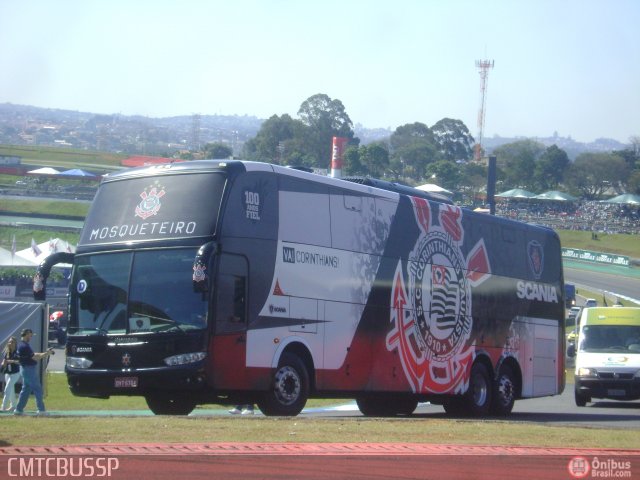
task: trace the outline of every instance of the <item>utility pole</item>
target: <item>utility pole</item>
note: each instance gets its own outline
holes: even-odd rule
[[[479,70],[481,81],[481,97],[480,108],[478,114],[478,136],[475,147],[474,161],[480,162],[482,155],[482,145],[484,126],[486,111],[486,98],[487,82],[489,70],[494,67],[494,60],[476,60],[476,66]]]

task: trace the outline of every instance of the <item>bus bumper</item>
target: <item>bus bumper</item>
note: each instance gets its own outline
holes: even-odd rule
[[[129,370],[110,370],[74,369],[67,367],[65,370],[69,387],[72,393],[77,396],[104,398],[114,395],[137,396],[144,396],[147,392],[160,391],[203,392],[206,388],[207,382],[202,363],[195,365]]]

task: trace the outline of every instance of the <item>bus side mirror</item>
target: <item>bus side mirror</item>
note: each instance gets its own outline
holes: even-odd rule
[[[207,269],[210,264],[211,255],[215,252],[217,245],[215,242],[208,242],[200,247],[195,257],[193,267],[193,291],[196,293],[202,293],[203,295],[209,291],[210,289],[211,276]]]
[[[74,255],[73,253],[63,252],[57,252],[59,253],[54,253],[45,258],[38,267],[33,279],[33,294],[34,300],[41,301],[46,300],[46,283],[52,267],[59,263],[73,263]]]
[[[575,344],[569,344],[567,348],[567,356],[572,358],[576,356],[576,353]]]

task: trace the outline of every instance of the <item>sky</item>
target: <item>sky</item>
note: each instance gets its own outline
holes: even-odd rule
[[[640,131],[640,0],[199,0],[0,0],[0,102],[99,113],[160,117],[184,115],[251,115],[263,118],[287,113],[295,118],[301,103],[319,92],[341,101],[353,123],[369,128],[392,128],[417,121],[431,126],[443,118],[460,119],[477,138],[481,91],[476,60],[494,60],[487,82],[484,137],[524,137],[570,136],[581,143],[609,137],[625,143]]]

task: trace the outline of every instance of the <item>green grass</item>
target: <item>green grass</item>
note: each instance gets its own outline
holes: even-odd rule
[[[560,237],[562,247],[568,248],[572,248],[624,255],[634,258],[640,258],[640,242],[638,236],[625,234],[598,234],[598,240],[592,239],[591,232],[567,230],[556,230]]]
[[[247,442],[251,441],[272,442],[384,442],[486,445],[508,445],[630,449],[637,448],[637,430],[621,428],[586,428],[494,419],[479,420],[416,416],[409,418],[386,419],[355,417],[312,418],[303,416],[295,418],[210,416],[204,417],[169,417],[165,416],[131,417],[53,417],[45,418],[7,416],[1,420],[3,425],[2,445],[65,445],[95,443],[186,442]],[[48,378],[48,395],[45,400],[48,410],[145,409],[144,400],[137,398],[119,397],[106,400],[98,400],[74,397],[68,391],[64,375],[49,373]],[[26,411],[34,406],[31,399]]]
[[[36,200],[26,200],[4,199],[0,208],[0,212],[12,212],[30,214],[36,213],[39,214],[50,214],[70,216],[75,217],[81,220],[85,218],[88,212],[89,204],[80,202],[62,201],[49,198],[43,198]]]
[[[45,166],[64,166],[70,168],[84,168],[94,166],[104,166],[119,167],[122,160],[129,155],[86,150],[67,148],[35,146],[0,145],[0,155],[13,156],[21,156],[23,164],[33,164]]]

